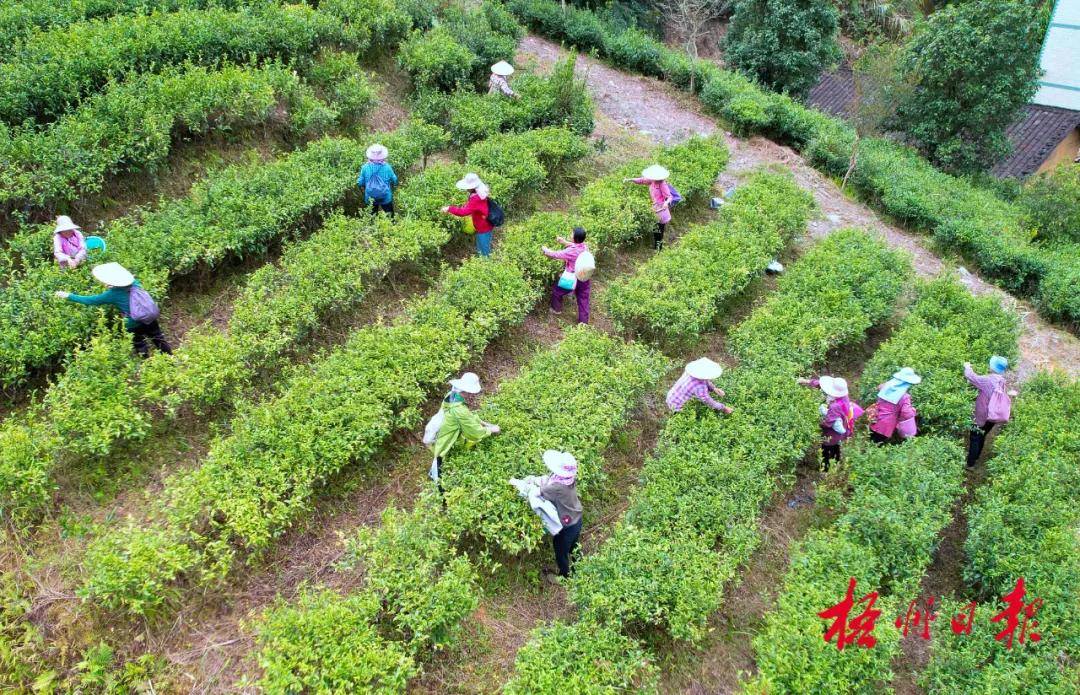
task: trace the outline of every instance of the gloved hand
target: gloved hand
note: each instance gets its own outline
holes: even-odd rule
[[[56,291],[55,296],[60,299],[66,299],[70,296],[70,292],[64,291]]]

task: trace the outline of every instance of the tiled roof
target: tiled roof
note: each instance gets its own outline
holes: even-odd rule
[[[1013,146],[1012,153],[992,167],[991,173],[998,178],[1014,177],[1025,178],[1035,172],[1072,129],[1080,127],[1080,111],[1028,103],[1024,108],[1021,116],[1006,132]],[[809,105],[832,115],[844,118],[849,116],[854,104],[854,80],[850,67],[842,66],[836,70],[823,74],[818,83],[811,90],[806,101]]]
[[[842,65],[834,71],[823,73],[819,81],[811,90],[807,98],[807,104],[831,115],[845,118],[849,116],[852,108],[855,96],[853,75],[850,67]]]
[[[1024,108],[1021,118],[1008,128],[1006,132],[1013,146],[1013,152],[994,166],[991,171],[994,176],[1000,178],[1010,177],[1025,178],[1034,173],[1053,151],[1072,130],[1080,126],[1080,112],[1062,108],[1032,104],[1028,104]]]

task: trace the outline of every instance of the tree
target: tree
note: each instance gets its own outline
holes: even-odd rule
[[[1037,9],[1016,0],[977,0],[951,5],[937,11],[923,23],[905,49],[899,67],[902,78],[915,86],[897,106],[896,126],[929,158],[946,171],[971,172],[985,169],[1009,152],[1010,146],[1004,130],[1018,117],[1021,108],[1035,94],[1042,29]]]
[[[652,0],[652,4],[682,41],[688,57],[692,60],[698,59],[698,41],[705,35],[707,23],[725,15],[731,7],[731,0]],[[691,72],[691,90],[693,90],[693,72]]]
[[[836,63],[842,56],[837,40],[838,30],[838,12],[829,0],[735,0],[733,17],[726,41],[726,61],[771,88],[798,96],[804,96],[814,84],[824,68]]]

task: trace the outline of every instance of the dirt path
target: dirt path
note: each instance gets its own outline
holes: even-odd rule
[[[810,224],[811,237],[819,238],[843,227],[858,226],[875,231],[894,247],[906,249],[912,254],[917,272],[923,276],[933,276],[956,266],[937,257],[928,248],[926,238],[889,224],[868,207],[847,197],[835,183],[813,168],[795,151],[762,138],[740,139],[724,133],[733,157],[720,183],[733,186],[739,173],[768,164],[779,164],[793,173],[798,183],[813,193],[823,217]],[[711,134],[719,129],[717,122],[703,113],[700,103],[692,97],[658,80],[624,73],[584,56],[579,56],[577,69],[588,85],[599,110],[625,128],[666,144],[680,141],[693,134]],[[1021,381],[1042,369],[1057,368],[1076,376],[1080,375],[1080,338],[1042,321],[1030,304],[1016,299],[961,267],[958,271],[961,280],[977,295],[991,294],[1000,298],[1004,305],[1015,308],[1022,319],[1023,330],[1020,339],[1020,358],[1016,373]],[[519,58],[536,61],[540,66],[550,65],[566,53],[560,46],[531,34],[519,45]]]

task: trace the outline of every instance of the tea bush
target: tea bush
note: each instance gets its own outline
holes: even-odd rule
[[[489,66],[501,60],[513,61],[517,43],[525,32],[509,12],[496,3],[486,3],[474,8],[451,6],[444,9],[439,26],[425,32],[415,32],[402,47],[398,60],[401,67],[408,72],[417,88],[451,91],[456,88],[478,86],[486,82]]]
[[[1080,164],[1062,164],[1051,171],[1034,177],[1024,187],[1020,200],[1028,222],[1040,238],[1052,240],[1080,243]]]
[[[0,7],[0,46],[12,46],[29,35],[36,29],[43,30],[60,28],[91,19],[100,19],[116,15],[158,10],[171,12],[183,9],[204,9],[211,6],[232,9],[272,2],[273,0],[11,0]]]
[[[306,509],[317,486],[350,462],[368,460],[395,429],[415,425],[426,392],[440,384],[508,325],[521,320],[535,300],[539,284],[552,275],[551,265],[542,277],[529,277],[513,261],[489,261],[521,255],[513,246],[528,243],[535,252],[552,231],[549,227],[540,240],[507,232],[505,241],[498,244],[495,259],[474,259],[444,276],[434,290],[407,311],[401,322],[389,327],[374,326],[359,330],[345,346],[309,367],[297,370],[276,399],[241,413],[234,421],[231,435],[215,444],[203,465],[189,474],[179,474],[167,482],[158,520],[150,525],[129,524],[109,533],[88,557],[84,594],[108,608],[134,610],[127,595],[142,593],[142,587],[175,580],[180,573],[164,567],[168,579],[163,580],[152,567],[141,567],[121,580],[98,572],[96,566],[117,554],[110,548],[147,544],[143,537],[170,532],[200,550],[184,573],[199,582],[209,582],[229,571],[241,554],[264,550],[291,520]]]
[[[1062,254],[1032,242],[1019,205],[1005,202],[969,181],[940,172],[912,149],[882,138],[866,138],[861,141],[857,163],[849,183],[863,195],[895,218],[929,233],[942,247],[958,251],[991,279],[1011,292],[1034,297],[1041,311],[1050,319],[1080,322],[1080,300],[1075,292],[1069,292],[1076,253],[1071,244]],[[560,6],[551,0],[511,0],[507,7],[532,29],[587,51],[593,50],[619,66],[664,79],[686,88],[692,86],[707,108],[725,120],[732,130],[741,135],[762,134],[798,148],[814,166],[837,178],[847,171],[856,137],[853,129],[844,122],[797,103],[786,96],[765,91],[746,78],[703,60],[691,62],[680,52],[636,35],[620,38],[620,32],[586,9]],[[634,52],[622,50],[623,43],[641,43]]]
[[[464,86],[471,74],[473,63],[476,57],[467,47],[458,41],[450,30],[443,26],[423,33],[416,32],[402,46],[398,56],[399,65],[411,76],[415,88],[424,88],[450,91],[460,85]]]
[[[372,693],[394,693],[403,692],[409,679],[416,675],[417,669],[412,659],[399,645],[382,639],[369,621],[378,611],[378,600],[368,595],[343,597],[330,591],[309,591],[302,591],[295,606],[279,603],[265,613],[263,620],[258,623],[259,666],[264,670],[260,685],[266,692],[357,692],[358,687]],[[323,661],[320,657],[330,654],[334,657]]]
[[[431,91],[419,95],[415,101],[413,112],[426,121],[444,126],[450,133],[455,144],[464,147],[470,143],[504,131],[523,131],[542,125],[563,125],[582,135],[593,131],[593,105],[583,81],[574,76],[573,68],[576,59],[572,56],[557,63],[551,75],[547,77],[524,75],[515,79],[514,88],[521,99],[508,99],[500,94],[488,95],[478,98],[469,90],[459,90],[450,94]]]
[[[110,250],[101,260],[122,262],[161,301],[169,279],[201,266],[213,267],[228,257],[263,252],[269,243],[322,217],[354,190],[356,173],[365,159],[363,144],[352,140],[322,139],[273,163],[255,162],[235,165],[214,173],[192,187],[189,195],[150,211],[138,211],[111,223],[106,231]],[[97,312],[54,300],[53,291],[62,289],[88,293],[97,291],[87,265],[73,271],[60,269],[51,258],[44,259],[52,226],[37,227],[14,245],[35,248],[35,253],[9,262],[16,268],[6,286],[0,289],[0,384],[18,384],[30,368],[49,366],[56,357],[83,341],[96,321]]]
[[[978,369],[983,369],[992,355],[999,354],[1014,360],[1018,353],[1019,324],[1016,315],[1002,308],[998,297],[976,297],[954,279],[946,277],[921,285],[914,305],[899,326],[866,364],[861,380],[863,403],[873,403],[879,385],[904,366],[911,366],[924,380],[910,391],[917,412],[920,431],[959,437],[971,427],[975,392],[963,375],[963,362],[971,362]]]
[[[759,541],[758,517],[783,477],[819,437],[813,394],[795,383],[795,377],[823,358],[826,351],[859,340],[863,333],[837,332],[835,342],[812,353],[794,353],[806,362],[766,358],[736,370],[720,382],[729,395],[724,399],[736,409],[732,416],[722,416],[696,403],[667,419],[655,455],[646,461],[639,489],[633,493],[628,510],[610,538],[595,552],[581,560],[569,585],[570,594],[584,621],[601,623],[631,635],[656,627],[677,639],[699,640],[704,634],[706,620],[720,605],[723,585],[747,559]],[[890,273],[879,274],[881,260],[890,259],[892,271],[902,278],[911,270],[901,257],[863,233],[849,232],[849,241],[865,238],[851,257],[853,271],[830,283],[790,282],[741,325],[763,330],[755,315],[775,304],[794,303],[828,317],[829,303],[822,301],[840,286],[848,300],[846,313],[880,319],[886,315],[876,301],[861,304],[850,289],[866,285],[865,296],[896,301],[902,287]],[[831,272],[833,253],[813,248],[790,268],[788,278]],[[565,677],[568,645],[549,645],[552,667],[548,675]],[[798,344],[801,324],[784,327],[786,339]],[[574,677],[590,678],[587,663],[573,668]],[[610,687],[610,681],[591,682],[591,687]],[[864,327],[868,319],[860,318],[852,323]],[[533,672],[541,667],[525,662]],[[521,653],[530,654],[535,643]]]
[[[892,622],[895,615],[903,615],[910,600],[918,596],[922,577],[931,562],[943,528],[951,521],[953,505],[963,490],[963,450],[954,442],[933,436],[917,438],[893,447],[849,446],[846,461],[852,491],[844,513],[829,527],[816,530],[796,546],[776,608],[766,615],[765,626],[753,640],[759,675],[746,686],[746,692],[802,693],[807,692],[873,692],[893,679],[890,664],[898,655],[900,634]],[[882,593],[876,608],[883,612],[874,633],[879,642],[872,649],[853,646],[841,651],[822,638],[825,623],[816,614],[844,598],[850,577],[856,578],[855,599],[874,590]],[[936,635],[946,632],[943,621],[938,622]]]
[[[1013,417],[993,443],[995,455],[987,461],[989,478],[967,510],[969,530],[965,546],[964,576],[972,598],[981,601],[972,635],[953,636],[946,631],[932,643],[930,661],[921,683],[930,692],[980,693],[1026,690],[1058,694],[1076,692],[1075,662],[1080,654],[1080,610],[1075,599],[1080,593],[1080,544],[1075,531],[1080,519],[1075,501],[1080,493],[1080,435],[1080,384],[1061,375],[1041,374],[1026,382],[1021,397],[1014,402]],[[1011,650],[993,638],[998,629],[989,620],[1002,606],[1001,597],[1014,587],[1018,577],[1025,577],[1027,603],[1042,597],[1043,603],[1036,614],[1041,641],[1014,644]],[[943,616],[966,611],[960,601],[943,607]]]
[[[680,238],[678,243],[645,262],[633,276],[610,284],[606,296],[609,313],[617,326],[685,342],[701,335],[713,322],[722,302],[740,292],[751,280],[764,272],[765,265],[801,232],[814,205],[812,196],[798,187],[789,175],[757,173],[750,176],[737,190],[729,205],[723,207],[718,221],[694,227]]]
[[[99,191],[107,177],[126,169],[156,170],[166,160],[172,147],[174,131],[197,134],[219,129],[241,128],[283,119],[294,133],[315,132],[328,126],[334,115],[291,70],[275,65],[258,68],[225,67],[213,71],[194,65],[160,74],[137,75],[94,96],[47,127],[0,128],[0,206],[41,205],[77,199]],[[370,84],[361,78],[371,101],[374,95]]]
[[[363,560],[366,571],[382,578],[379,591],[386,612],[377,620],[396,624],[403,633],[394,639],[408,640],[411,644],[429,645],[454,633],[456,623],[463,621],[473,610],[465,603],[453,600],[448,604],[437,591],[439,583],[433,579],[449,561],[448,551],[436,545],[433,549],[415,539],[439,537],[444,533],[469,533],[469,529],[444,523],[440,500],[433,495],[424,495],[411,515],[390,512],[387,517],[392,523],[347,544],[347,567]],[[638,389],[646,388],[643,372],[659,370],[662,357],[644,348],[627,345],[584,327],[573,330],[558,355],[544,354],[519,378],[532,387],[501,388],[500,395],[508,393],[506,406],[498,406],[500,422],[508,422],[517,415],[523,424],[514,427],[516,441],[551,441],[553,445],[567,446],[553,437],[573,437],[596,451],[574,451],[583,462],[594,461],[605,444],[594,436],[561,426],[559,433],[538,426],[566,409],[545,393],[540,366],[550,376],[557,365],[560,371],[571,355],[584,373],[593,373],[587,365],[604,365],[601,376],[611,369],[639,384]],[[573,216],[560,213],[543,213],[505,230],[491,260],[476,267],[523,274],[535,288],[554,275],[553,263],[538,252],[540,245],[549,240],[554,230],[571,227]],[[540,535],[534,525],[520,526],[520,501],[499,492],[506,480],[493,490],[474,489],[476,479],[456,473],[456,488],[446,493],[456,499],[457,514],[469,514],[464,498],[469,494],[490,495],[485,503],[509,522],[492,528],[499,533],[518,527],[525,531],[517,538],[512,530],[500,538],[485,538],[489,543],[534,546]],[[448,283],[453,301],[481,305],[494,301],[492,294],[456,282]],[[620,421],[637,397],[617,382],[604,381],[596,388],[608,394],[620,394],[628,400],[608,406]],[[727,158],[717,141],[699,140],[688,145],[702,156],[711,146],[718,161]],[[432,296],[422,313],[440,317],[442,299]],[[412,631],[427,613],[437,616],[426,633]],[[610,242],[601,235],[597,242],[613,245],[633,237],[621,228]],[[506,458],[498,465],[537,466],[509,458],[510,451],[500,448]],[[717,174],[697,173],[697,178],[711,183]],[[708,189],[686,189],[686,194],[699,197]],[[610,438],[615,430],[603,422],[600,429]],[[487,338],[482,334],[472,349],[481,350]],[[651,228],[650,220],[638,227],[639,236]],[[453,468],[469,465],[455,456]],[[686,174],[674,163],[673,175]],[[622,175],[614,174],[606,178],[621,182]],[[426,569],[411,571],[415,567],[438,569],[434,573]],[[632,361],[640,371],[620,361]],[[589,206],[599,215],[600,205]],[[497,445],[501,437],[486,443]],[[423,605],[425,614],[414,609]],[[624,201],[612,200],[615,207]],[[661,156],[671,156],[669,148]],[[586,207],[580,199],[577,208]]]
[[[267,265],[253,274],[235,303],[226,334],[209,326],[197,327],[173,355],[155,354],[137,375],[137,361],[130,353],[130,343],[120,336],[95,341],[92,348],[73,356],[68,370],[47,394],[40,424],[63,435],[39,450],[35,468],[46,472],[61,454],[105,456],[121,443],[144,437],[152,423],[149,404],[160,403],[172,410],[189,405],[199,410],[234,397],[258,375],[283,365],[297,345],[318,326],[330,311],[357,305],[394,265],[416,260],[442,246],[449,238],[449,218],[438,211],[454,190],[453,183],[464,171],[452,167],[442,189],[419,200],[410,192],[432,188],[428,172],[407,178],[398,190],[406,219],[393,224],[386,217],[352,219],[337,215],[307,240],[287,248],[278,265]],[[563,129],[546,129],[533,134],[503,136],[503,141],[513,146],[516,137],[536,145],[535,149],[518,153],[529,157],[544,179],[546,173],[537,156],[553,168],[585,154],[583,141]],[[398,132],[380,139],[387,143],[402,174],[420,155],[421,144],[409,140],[414,128],[408,124]],[[536,182],[521,180],[507,194],[517,194]],[[111,361],[109,370],[97,363],[107,355]],[[95,413],[92,421],[75,413]]]
[[[314,63],[305,73],[305,79],[320,92],[333,107],[338,121],[346,125],[354,125],[363,119],[379,101],[378,90],[369,74],[365,73],[361,67],[358,53],[324,49],[318,56]]]
[[[637,643],[612,627],[588,622],[569,624],[557,621],[537,628],[529,635],[529,640],[517,653],[513,678],[505,685],[505,691],[511,695],[527,695],[540,692],[594,693],[598,695],[615,695],[626,692],[657,693],[657,669],[649,663],[649,658]]]
[[[84,96],[101,88],[112,75],[147,71],[156,66],[181,63],[215,64],[221,61],[258,59],[263,60],[300,58],[314,54],[320,45],[342,40],[345,27],[337,18],[301,5],[284,7],[268,5],[256,9],[236,11],[213,9],[144,15],[123,15],[99,22],[89,22],[35,34],[19,47],[0,66],[0,120],[16,125],[29,117],[38,120],[59,116]],[[351,47],[363,51],[370,46],[371,34],[365,27],[364,43],[355,42]]]
[[[779,281],[779,290],[728,336],[731,352],[745,364],[757,365],[784,362],[805,368],[823,360],[830,349],[863,336],[866,330],[890,317],[898,295],[910,274],[910,260],[905,253],[885,249],[878,240],[862,230],[846,229],[835,233],[810,248],[801,260],[786,272]]]

